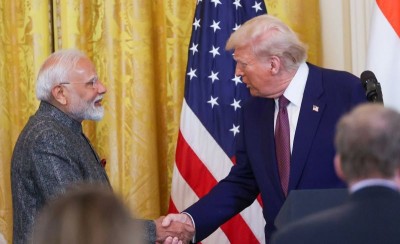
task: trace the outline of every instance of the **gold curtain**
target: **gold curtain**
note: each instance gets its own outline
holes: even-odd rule
[[[169,198],[171,177],[183,94],[187,53],[196,1],[180,0],[85,0],[0,0],[0,212],[0,230],[11,244],[12,230],[12,212],[10,178],[10,164],[13,147],[20,132],[28,119],[37,110],[38,102],[35,97],[35,78],[42,62],[54,50],[73,47],[83,50],[94,62],[100,77],[108,89],[104,103],[106,114],[101,122],[84,122],[85,131],[101,156],[107,159],[106,169],[115,192],[119,194],[136,215],[143,218],[154,218],[166,213]],[[307,12],[318,11],[318,0],[305,1],[295,0],[277,1],[265,0],[269,13],[282,18],[294,28],[310,46],[310,59],[319,64],[319,26],[315,16],[306,16],[302,6],[307,5]]]
[[[308,61],[317,65],[322,65],[322,57],[321,50],[322,52],[320,29],[319,0],[264,0],[269,14],[273,15],[279,18],[289,25],[299,36],[302,41],[308,45]]]

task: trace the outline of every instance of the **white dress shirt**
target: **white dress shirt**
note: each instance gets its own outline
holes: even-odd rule
[[[290,149],[292,153],[292,151],[294,138],[298,120],[305,88],[306,83],[309,72],[309,67],[304,61],[299,67],[295,75],[284,92],[283,96],[284,95],[290,102],[287,107],[290,131]],[[274,126],[275,129],[277,116],[279,108],[279,102],[277,97],[275,100]]]

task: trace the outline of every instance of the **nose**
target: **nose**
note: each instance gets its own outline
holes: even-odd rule
[[[235,69],[235,75],[238,76],[243,76],[244,74],[243,70],[242,69],[240,64],[238,63],[237,62]]]
[[[105,94],[107,91],[107,89],[103,83],[103,81],[102,83],[99,79],[98,81],[97,88],[99,94]]]

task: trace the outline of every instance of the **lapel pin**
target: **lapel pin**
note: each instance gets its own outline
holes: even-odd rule
[[[319,112],[319,107],[315,105],[314,104],[312,109],[314,110],[312,111]]]

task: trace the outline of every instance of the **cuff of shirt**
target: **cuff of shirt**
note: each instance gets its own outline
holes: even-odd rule
[[[181,212],[182,214],[186,214],[191,220],[193,226],[195,230],[195,234],[197,232],[196,231],[195,222],[193,218],[189,213],[185,212]],[[192,243],[196,243],[196,234],[193,236],[193,237],[191,241]]]

